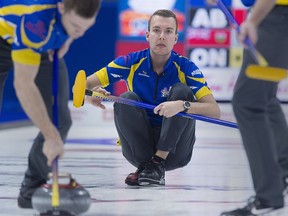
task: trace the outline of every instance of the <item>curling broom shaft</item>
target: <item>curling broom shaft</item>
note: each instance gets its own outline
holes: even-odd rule
[[[93,91],[85,89],[85,95],[99,98],[104,100],[109,101],[120,103],[137,107],[153,110],[155,107],[156,106],[145,103],[128,99],[109,95],[109,96]],[[237,124],[232,122],[227,121],[214,118],[200,115],[184,113],[182,112],[180,112],[176,114],[176,115],[188,118],[193,119],[199,120],[211,123],[229,127],[234,128],[238,128]]]

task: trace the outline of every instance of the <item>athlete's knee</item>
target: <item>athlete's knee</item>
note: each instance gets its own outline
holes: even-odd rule
[[[128,92],[123,93],[119,96],[122,98],[131,99],[131,100],[135,100],[139,101],[140,98],[139,97],[135,92],[128,91]]]
[[[193,101],[194,99],[193,94],[190,88],[190,87],[185,84],[181,83],[175,83],[171,88],[169,92],[168,100],[172,101],[173,100],[186,100]]]
[[[119,96],[122,98],[136,101],[141,101],[141,100],[137,94],[133,92],[129,92],[131,91],[123,93]],[[132,106],[128,106],[124,103],[116,103],[118,102],[114,103],[114,113],[119,113],[119,109],[125,108],[124,109],[125,111],[132,110],[130,109],[134,110]]]

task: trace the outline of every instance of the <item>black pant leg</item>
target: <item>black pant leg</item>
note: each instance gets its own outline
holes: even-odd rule
[[[283,173],[288,173],[287,160],[280,160],[288,156],[287,135],[287,125],[284,120],[284,116],[279,103],[276,98],[278,83],[250,79],[246,76],[245,71],[247,66],[255,63],[248,52],[244,50],[243,64],[235,86],[235,90],[232,102],[234,111],[249,163],[254,187],[257,198],[267,205],[276,206],[283,204],[283,197],[282,193],[284,188],[283,179]],[[288,18],[287,7],[276,6],[264,20],[259,27],[258,31],[259,35],[256,47],[264,56],[268,61],[270,66],[287,68],[288,40],[287,42],[288,26],[287,27]]]
[[[122,146],[122,153],[125,158],[133,165],[137,167],[144,162],[147,162],[154,155],[155,151],[155,144],[153,132],[149,121],[145,109],[131,106],[123,104],[115,103],[114,106],[114,120],[115,124]],[[119,97],[121,97],[133,100],[140,101],[139,97],[133,92],[126,92]]]
[[[195,120],[178,116],[174,116],[169,118],[163,118],[162,126],[159,140],[157,145],[157,149],[170,152],[166,160],[165,165],[165,170],[171,170],[185,166],[191,160],[193,148],[195,141]],[[185,100],[193,102],[195,100],[192,92],[190,88],[186,85],[181,83],[177,83],[171,89],[168,97],[168,101]]]

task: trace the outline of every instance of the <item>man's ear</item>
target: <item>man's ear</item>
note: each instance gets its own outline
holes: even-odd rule
[[[174,44],[176,44],[178,40],[178,33],[175,38],[175,40]]]
[[[149,42],[149,32],[147,30],[146,35],[146,41]]]
[[[57,4],[57,8],[59,12],[61,15],[64,14],[64,4],[62,2],[58,2]]]

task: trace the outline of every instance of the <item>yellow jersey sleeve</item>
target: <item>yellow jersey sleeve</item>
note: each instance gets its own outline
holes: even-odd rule
[[[41,56],[42,55],[30,49],[22,49],[20,50],[12,50],[12,59],[13,61],[21,64],[28,65],[36,66],[40,64]]]

